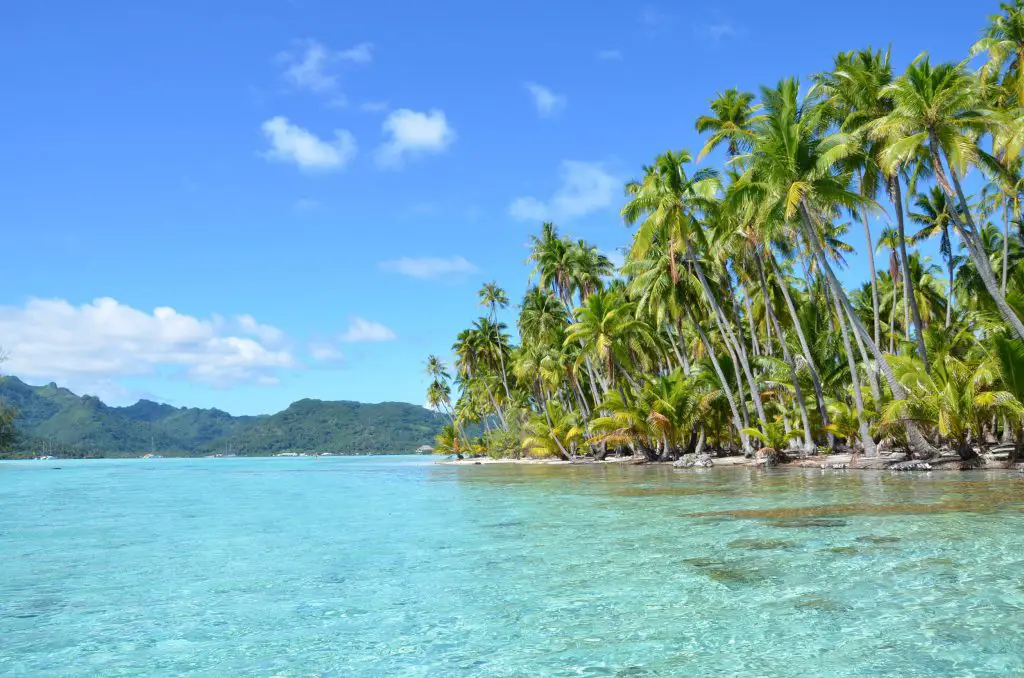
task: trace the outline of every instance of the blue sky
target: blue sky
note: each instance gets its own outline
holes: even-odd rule
[[[711,2],[520,2],[516,3],[422,2],[343,3],[324,0],[248,0],[88,3],[41,0],[11,5],[0,28],[0,58],[6,67],[0,205],[5,261],[0,288],[0,343],[11,356],[3,369],[32,383],[57,382],[122,405],[141,397],[238,413],[275,412],[298,398],[424,401],[423,360],[428,353],[447,355],[455,333],[477,316],[476,291],[482,281],[496,279],[518,300],[527,285],[526,242],[543,217],[609,251],[626,244],[630,233],[617,218],[622,184],[663,149],[700,147],[692,124],[715,92],[731,86],[747,89],[827,68],[835,51],[891,44],[898,68],[925,49],[941,60],[961,60],[996,3],[904,3],[870,0],[843,14],[831,3]],[[846,280],[866,280],[862,255],[853,257]],[[848,240],[861,249],[862,233],[855,229]]]

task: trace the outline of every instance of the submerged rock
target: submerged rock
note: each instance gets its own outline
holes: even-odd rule
[[[728,548],[738,548],[756,550],[788,549],[797,545],[793,542],[788,540],[770,539],[739,539],[731,541],[727,545]]]
[[[711,467],[715,465],[710,454],[701,453],[703,454],[685,454],[672,464],[675,468],[705,467]]]
[[[847,555],[854,555],[858,553],[858,551],[855,547],[849,546],[835,546],[827,549],[828,552],[833,553]]]
[[[900,472],[907,471],[929,471],[933,469],[932,465],[923,461],[902,461],[889,466],[889,470]]]
[[[894,543],[901,541],[899,537],[887,535],[867,535],[865,536],[856,537],[855,541],[865,543],[879,544]]]
[[[817,517],[798,517],[794,518],[788,518],[771,520],[767,524],[773,527],[788,528],[823,527],[841,527],[846,525],[847,521],[840,519]]]

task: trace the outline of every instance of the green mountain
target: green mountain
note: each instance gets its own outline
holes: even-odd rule
[[[166,455],[197,456],[212,454],[263,455],[289,451],[344,454],[407,453],[431,442],[444,423],[437,414],[413,404],[393,402],[370,404],[347,401],[300,400],[274,415],[234,416],[217,409],[183,408],[142,399],[130,407],[110,407],[94,396],[79,396],[52,383],[44,386],[31,386],[14,377],[0,379],[0,400],[18,410],[15,425],[20,435],[14,449],[0,452],[0,458],[48,454],[71,457],[97,457],[137,456],[150,451]]]

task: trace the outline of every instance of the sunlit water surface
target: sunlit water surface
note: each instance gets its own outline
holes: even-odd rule
[[[685,470],[645,467],[449,467],[424,458],[237,459],[7,462],[0,464],[0,675],[176,676],[603,676],[943,676],[1024,674],[1024,479],[987,473],[903,475],[822,471]]]

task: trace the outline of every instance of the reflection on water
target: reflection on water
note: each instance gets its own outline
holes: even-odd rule
[[[906,475],[808,470],[701,469],[605,465],[444,467],[421,459],[251,459],[66,462],[60,474],[28,464],[0,465],[5,577],[0,578],[0,674],[27,675],[527,676],[542,675],[702,676],[741,675],[885,676],[1014,675],[1024,674],[1020,535],[1024,524],[1024,480],[996,472]]]

